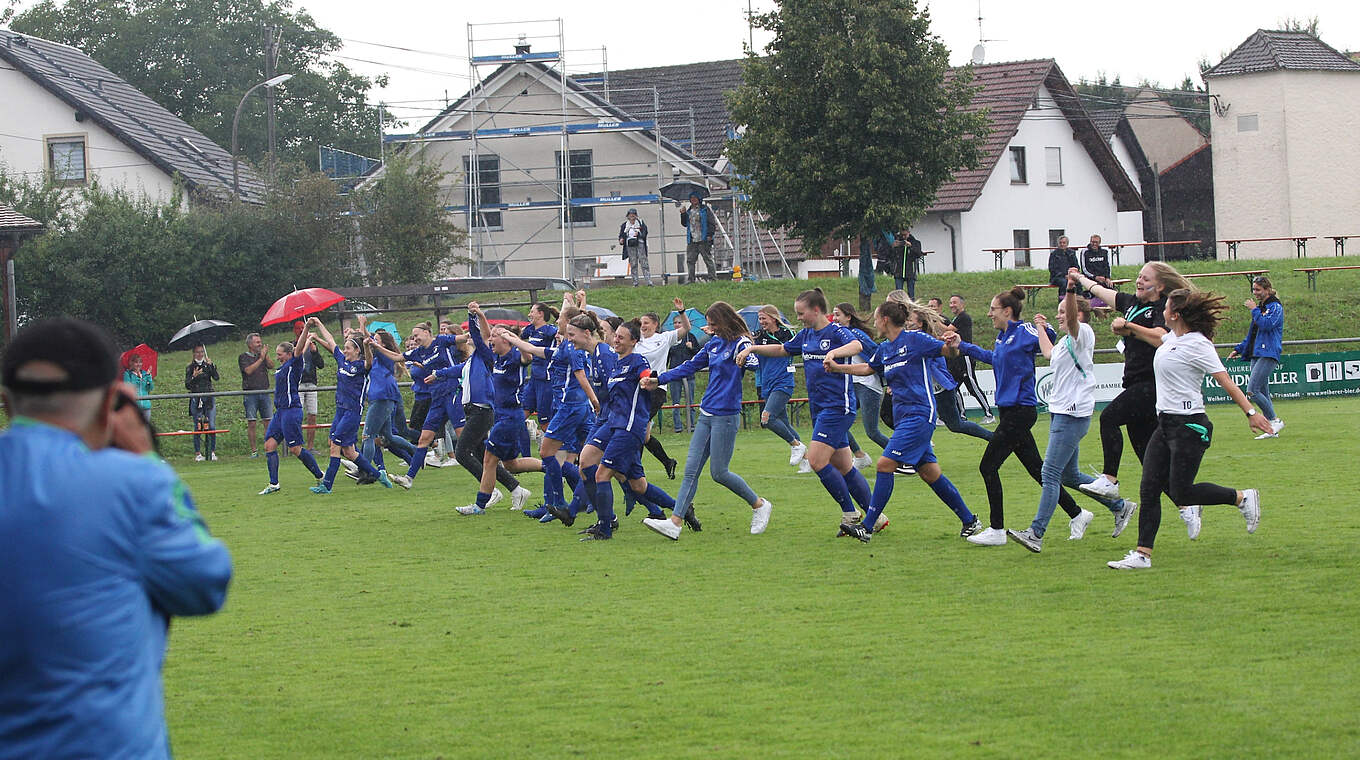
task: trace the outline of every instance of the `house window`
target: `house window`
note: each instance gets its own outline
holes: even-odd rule
[[[1248,114],[1246,115],[1241,115],[1237,117],[1237,132],[1253,132],[1259,130],[1259,114]]]
[[[1048,229],[1049,246],[1055,249],[1057,248],[1059,239],[1065,236],[1065,230],[1061,229]]]
[[[1030,246],[1030,235],[1027,229],[1013,230],[1013,243],[1015,258],[1015,267],[1027,267],[1031,266],[1030,255],[1030,251],[1021,249],[1028,249]]]
[[[498,210],[482,210],[481,207],[492,206],[502,203],[500,180],[500,159],[498,155],[490,154],[478,154],[477,159],[478,170],[476,176],[477,191],[474,199],[472,176],[470,170],[470,156],[464,156],[463,163],[466,180],[465,200],[470,209],[470,227],[492,230],[503,229],[502,211]]]
[[[1010,171],[1012,184],[1027,184],[1026,156],[1024,147],[1012,147],[1009,149],[1010,159]]]
[[[593,150],[570,150],[569,163],[569,176],[566,181],[568,186],[563,194],[569,199],[594,197],[593,178]],[[579,207],[573,206],[568,209],[572,226],[595,226],[595,209],[591,207]],[[562,175],[562,155],[560,151],[555,151],[555,161],[560,178]]]
[[[1051,185],[1062,185],[1062,173],[1061,150],[1059,147],[1045,147],[1046,169],[1046,184]]]
[[[84,136],[72,137],[48,138],[46,142],[47,167],[56,183],[64,186],[83,185],[87,180],[86,143]]]

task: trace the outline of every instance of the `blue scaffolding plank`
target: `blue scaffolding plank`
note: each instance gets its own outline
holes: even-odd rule
[[[552,62],[560,59],[560,52],[552,51],[548,52],[532,52],[498,55],[474,56],[471,60],[473,64],[496,64],[532,61],[537,62]]]
[[[655,120],[635,120],[631,121],[606,121],[583,124],[566,124],[566,134],[579,134],[613,132],[638,131],[654,129],[656,125]],[[481,129],[475,131],[475,138],[480,139],[518,137],[541,135],[560,135],[564,131],[561,124]],[[467,140],[474,137],[473,130],[456,130],[449,131],[384,135],[383,143],[404,143]]]
[[[591,197],[587,198],[572,198],[569,203],[574,207],[596,207],[651,204],[665,202],[661,196],[652,194],[642,195]],[[555,200],[529,201],[509,203],[485,204],[478,207],[478,211],[506,211],[528,209],[560,208],[560,202]],[[464,214],[469,210],[465,204],[457,206],[445,206],[444,211]]]

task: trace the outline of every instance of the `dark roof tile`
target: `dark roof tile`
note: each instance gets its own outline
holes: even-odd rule
[[[1218,64],[1203,73],[1203,78],[1286,69],[1305,70],[1360,71],[1360,64],[1307,32],[1257,30]]]
[[[23,215],[6,205],[0,204],[0,230],[39,230],[44,227],[41,223]]]

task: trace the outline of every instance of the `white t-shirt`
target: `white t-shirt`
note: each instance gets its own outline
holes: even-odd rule
[[[1050,366],[1053,371],[1053,380],[1048,395],[1049,412],[1082,418],[1090,417],[1094,410],[1094,384],[1095,380],[1093,355],[1095,344],[1095,335],[1089,324],[1081,323],[1076,338],[1066,332],[1062,333],[1053,349]]]
[[[682,336],[676,329],[665,331],[659,331],[648,337],[641,337],[635,346],[634,352],[643,356],[653,370],[659,373],[669,370],[668,361],[668,355],[671,348],[681,341]]]
[[[1156,408],[1159,413],[1190,415],[1204,412],[1203,383],[1206,374],[1226,371],[1211,341],[1199,332],[1190,332],[1178,338],[1172,331],[1162,336],[1162,345],[1156,349],[1154,360],[1157,394]]]

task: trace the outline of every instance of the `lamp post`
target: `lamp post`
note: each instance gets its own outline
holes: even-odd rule
[[[237,153],[238,149],[238,128],[240,115],[246,100],[257,90],[263,87],[271,88],[279,85],[292,78],[294,74],[283,74],[271,78],[255,85],[244,94],[235,112],[232,125],[231,151],[232,157],[233,189],[234,197],[239,201],[239,170]]]

